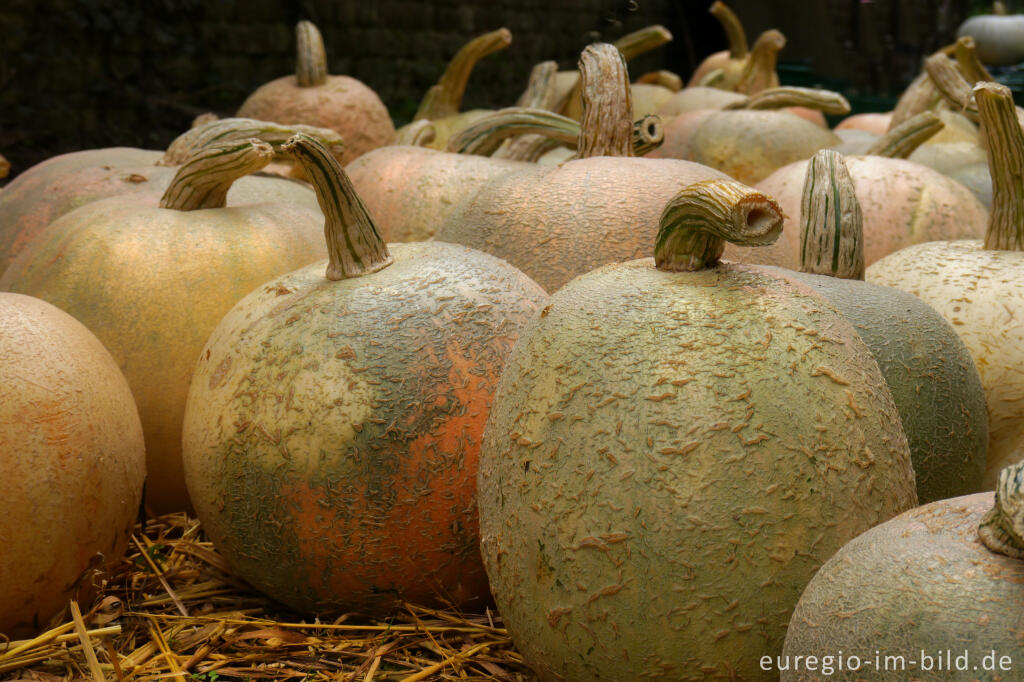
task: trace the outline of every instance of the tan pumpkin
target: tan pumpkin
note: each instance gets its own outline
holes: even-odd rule
[[[82,206],[44,228],[0,277],[0,289],[30,294],[48,301],[77,317],[102,341],[122,369],[136,399],[146,441],[148,478],[146,503],[158,512],[183,510],[188,505],[181,462],[181,423],[190,376],[203,344],[218,321],[236,301],[273,276],[323,257],[322,213],[300,204],[279,202],[226,206],[226,195],[234,179],[263,167],[274,154],[269,144],[246,142],[202,149],[180,169],[162,199],[145,196],[113,197]]]
[[[237,112],[237,116],[286,124],[302,124],[332,129],[340,135],[346,144],[343,159],[345,163],[372,149],[391,143],[395,136],[395,128],[386,107],[375,92],[357,79],[343,75],[329,75],[322,36],[314,24],[308,21],[300,21],[296,26],[297,52],[296,74],[279,78],[262,85],[249,95]]]
[[[110,354],[93,334],[68,314],[37,298],[0,292],[0,467],[3,471],[3,493],[0,498],[0,635],[13,639],[34,636],[74,598],[87,607],[91,603],[95,571],[108,570],[121,559],[137,515],[145,473],[145,451],[139,418],[129,387]]]

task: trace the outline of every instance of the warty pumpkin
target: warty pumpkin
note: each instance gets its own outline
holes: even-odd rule
[[[102,341],[123,371],[135,397],[146,440],[147,468],[147,505],[157,512],[181,511],[188,506],[181,460],[181,424],[191,373],[199,352],[215,325],[237,300],[271,277],[323,257],[321,212],[299,204],[279,202],[226,206],[226,196],[233,181],[264,166],[273,156],[272,146],[258,141],[202,148],[179,170],[162,198],[123,196],[92,202],[63,216],[36,235],[0,279],[0,289],[33,295],[46,300],[76,317]]]
[[[329,259],[267,282],[236,305],[217,327],[196,364],[183,430],[185,467],[189,490],[204,527],[235,571],[252,585],[294,608],[309,612],[356,610],[382,616],[391,613],[399,600],[479,607],[487,600],[487,586],[478,548],[475,476],[480,442],[493,391],[519,329],[547,298],[538,286],[505,262],[461,246],[436,242],[385,245],[340,167],[311,139],[299,135],[288,147],[303,161],[323,203]]]
[[[329,74],[323,40],[319,30],[312,22],[303,20],[296,24],[297,58],[296,73],[265,83],[252,92],[239,108],[236,116],[288,124],[304,124],[335,130],[345,142],[343,162],[347,163],[365,152],[391,143],[395,136],[395,128],[387,109],[377,94],[362,82],[349,76]]]
[[[892,398],[874,360],[853,328],[826,300],[780,270],[717,262],[726,239],[753,245],[770,242],[781,230],[781,212],[768,196],[727,179],[696,182],[666,204],[652,259],[609,265],[580,276],[558,291],[521,334],[502,376],[483,438],[479,482],[482,551],[495,600],[518,650],[543,680],[631,680],[662,676],[678,679],[773,679],[758,668],[759,657],[781,651],[786,624],[800,594],[819,566],[848,539],[916,504],[908,448]]]
[[[0,468],[3,472],[3,491],[0,502],[0,634],[12,639],[35,635],[74,598],[89,606],[95,571],[108,569],[122,557],[137,515],[145,473],[145,456],[142,431],[131,391],[113,359],[96,337],[70,315],[39,299],[12,293],[0,293]]]
[[[1024,459],[1024,383],[1021,379],[1024,343],[1024,295],[1019,284],[1024,278],[1024,199],[1019,182],[1024,172],[1024,135],[1008,88],[994,83],[980,83],[973,88],[988,149],[993,188],[993,206],[984,238],[935,241],[910,246],[886,256],[867,269],[867,280],[906,291],[923,299],[951,323],[972,354],[984,385],[989,416],[988,468],[983,482],[990,490],[1000,469]]]

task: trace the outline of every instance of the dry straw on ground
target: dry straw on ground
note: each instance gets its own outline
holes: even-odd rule
[[[0,680],[35,680],[41,682],[127,680],[323,680],[342,681],[495,680],[524,682],[533,679],[493,610],[474,615],[405,605],[386,623],[348,614],[325,622],[291,614],[233,576],[222,558],[202,535],[198,521],[179,513],[154,519],[136,530],[125,556],[109,573],[92,578],[100,593],[84,613],[74,601],[51,627],[33,640],[0,642]]]

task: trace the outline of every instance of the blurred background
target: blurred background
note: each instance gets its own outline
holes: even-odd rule
[[[630,63],[631,76],[668,68],[686,79],[703,57],[726,46],[722,29],[708,13],[709,0],[148,0],[4,0],[0,5],[0,151],[12,164],[11,177],[54,154],[113,145],[162,149],[202,112],[231,116],[249,93],[265,81],[294,72],[294,24],[301,19],[312,19],[323,32],[331,73],[353,75],[378,92],[398,125],[409,121],[421,97],[442,73],[449,58],[470,38],[505,25],[513,33],[512,47],[483,59],[470,80],[463,108],[500,108],[514,103],[535,63],[554,58],[562,68],[572,68],[582,47],[595,40],[612,40],[648,24],[663,24],[674,34],[674,41]],[[954,40],[957,27],[969,15],[989,11],[990,3],[967,0],[731,0],[727,2],[743,21],[751,44],[762,30],[777,28],[789,39],[778,68],[783,84],[822,86],[844,93],[857,112],[890,109],[899,93],[917,74],[923,57]],[[999,79],[1014,85],[1016,70],[1004,68]],[[1020,9],[1013,1],[1005,3],[1012,14]]]

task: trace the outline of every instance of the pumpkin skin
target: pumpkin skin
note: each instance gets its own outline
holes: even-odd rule
[[[187,483],[203,526],[239,575],[273,597],[301,611],[352,609],[383,615],[393,610],[396,600],[480,606],[488,591],[478,547],[475,477],[480,440],[496,382],[520,328],[547,298],[540,288],[505,262],[461,246],[434,241],[388,245],[393,262],[378,269],[372,256],[359,257],[376,269],[334,281],[324,278],[325,262],[312,265],[263,285],[233,308],[213,333],[196,367],[183,432]],[[357,196],[339,188],[327,196],[345,195],[349,206],[359,205]],[[331,235],[333,210],[325,205]],[[344,243],[360,243],[361,236],[350,236]]]
[[[879,113],[865,113],[852,115],[845,118],[836,125],[834,130],[861,130],[875,134],[880,136],[885,134],[889,129],[892,116],[892,112],[881,112]]]
[[[181,425],[191,372],[200,351],[213,328],[234,303],[270,277],[323,257],[322,214],[303,205],[286,203],[263,203],[186,211],[158,207],[154,197],[122,196],[96,201],[72,211],[43,229],[0,278],[0,289],[39,296],[75,316],[101,340],[122,369],[135,397],[146,438],[148,479],[146,503],[157,512],[186,510],[188,502],[181,462]],[[263,164],[271,157],[270,146],[261,144]]]
[[[12,638],[33,636],[72,599],[91,599],[92,571],[118,560],[125,551],[141,498],[146,466],[142,430],[129,387],[107,350],[80,322],[45,301],[17,294],[0,293],[0,461],[4,482],[0,506],[0,632]]]
[[[785,275],[746,265],[724,264],[695,272],[662,272],[646,259],[599,268],[562,287],[521,335],[502,376],[488,422],[481,455],[479,493],[482,550],[496,603],[517,646],[542,679],[619,680],[665,675],[678,678],[772,679],[758,669],[758,657],[781,648],[789,613],[816,569],[845,541],[916,503],[905,439],[883,378],[854,330],[826,301]]]
[[[966,187],[933,170],[906,160],[872,156],[847,156],[844,160],[854,181],[855,191],[862,208],[864,219],[864,259],[868,266],[890,253],[915,243],[943,239],[958,239],[979,237],[984,233],[988,220],[988,212]],[[800,161],[780,168],[757,184],[757,188],[774,197],[788,217],[782,235],[788,240],[793,253],[799,253],[799,222],[802,181],[807,169],[807,161]]]
[[[872,529],[848,543],[821,568],[802,595],[790,622],[782,658],[800,655],[835,656],[839,650],[874,662],[875,653],[906,656],[906,674],[923,681],[959,679],[986,680],[1015,679],[1014,673],[983,672],[982,657],[993,649],[998,656],[1009,655],[1018,666],[1022,648],[1020,633],[1024,630],[1024,561],[991,551],[978,539],[978,525],[994,504],[992,492],[934,502],[907,512]],[[920,651],[936,658],[937,652],[951,649],[954,658],[968,650],[973,671],[959,673],[937,668],[933,659],[930,672],[920,668]],[[837,669],[826,679],[861,680],[869,668],[865,664],[859,672]],[[818,673],[788,671],[781,674],[783,681],[823,679]],[[918,662],[917,668],[909,665],[910,659]]]

